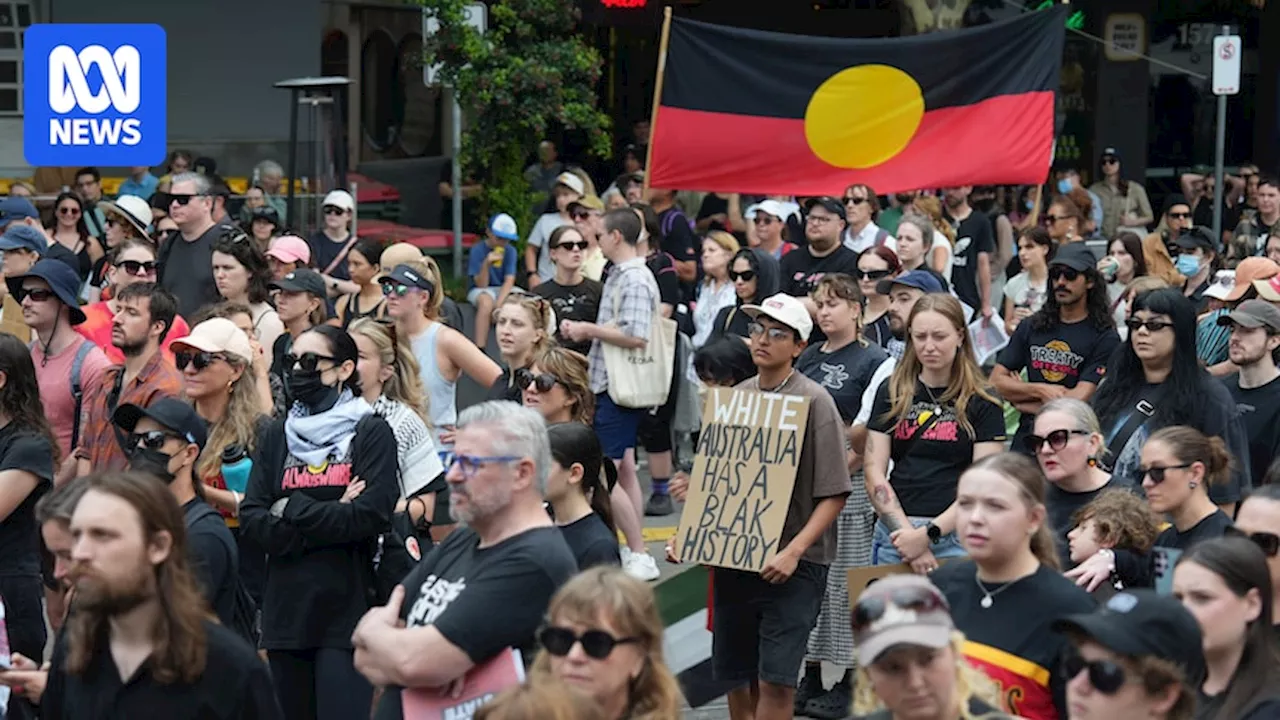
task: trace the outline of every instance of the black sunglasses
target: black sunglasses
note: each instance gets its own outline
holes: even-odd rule
[[[551,249],[562,249],[571,251],[576,250],[584,251],[588,249],[589,246],[587,241],[583,240],[584,241],[565,241],[551,247]]]
[[[34,302],[46,302],[56,297],[52,290],[43,288],[36,288],[32,289],[22,288],[17,294],[17,301],[20,303],[28,297]]]
[[[571,213],[572,219],[577,220],[583,220],[587,219],[590,215],[589,211],[580,209]]]
[[[922,588],[903,588],[884,593],[866,593],[851,610],[852,629],[855,635],[860,634],[883,617],[890,605],[920,613],[940,611],[950,613],[946,600],[941,594]]]
[[[867,202],[867,198],[863,197],[847,196],[843,198],[845,205],[853,204],[851,205],[858,205]]]
[[[1128,318],[1125,323],[1131,333],[1135,333],[1141,328],[1146,328],[1149,332],[1154,333],[1174,326],[1174,323],[1160,320],[1143,320],[1136,318]]]
[[[193,198],[205,196],[202,194],[175,194],[170,193],[166,196],[170,204],[175,203],[181,206],[185,206],[189,204]]]
[[[192,365],[197,372],[202,371],[217,360],[226,360],[221,354],[201,351],[199,352],[181,351],[174,354],[175,366],[180,371],[184,371],[188,365]]]
[[[1226,529],[1225,534],[1246,538],[1259,547],[1268,558],[1273,558],[1280,554],[1280,535],[1267,532],[1263,532],[1247,533],[1233,526]]]
[[[893,272],[889,270],[870,270],[870,271],[858,269],[854,273],[857,278],[864,280],[872,280],[877,281],[889,277]]]
[[[1048,273],[1048,279],[1051,283],[1055,282],[1059,279],[1064,279],[1068,282],[1073,282],[1079,278],[1082,273],[1076,269],[1060,265],[1050,266]]]
[[[729,278],[733,281],[741,280],[744,282],[751,282],[756,276],[756,272],[752,270],[741,271],[741,272],[731,270],[729,273]]]
[[[323,211],[325,215],[343,215],[346,211],[338,206],[328,205],[323,207]]]
[[[1139,467],[1140,476],[1145,477],[1150,477],[1155,484],[1161,484],[1166,478],[1166,473],[1170,470],[1190,468],[1194,463],[1186,463],[1186,464],[1167,466]]]
[[[571,629],[554,626],[546,626],[539,631],[538,638],[540,643],[552,656],[563,657],[569,654],[575,644],[581,643],[582,649],[589,657],[599,660],[607,659],[617,645],[639,642],[639,638],[635,637],[616,638],[603,630],[588,630],[580,635],[575,634]]]
[[[283,359],[285,368],[290,369],[298,367],[307,372],[313,372],[317,370],[321,360],[336,364],[336,359],[330,356],[325,356],[308,352],[298,356],[291,353],[285,355]]]
[[[528,389],[531,385],[540,393],[544,393],[549,392],[556,383],[564,384],[560,379],[549,373],[534,374],[527,369],[522,368],[515,372],[514,379],[516,386],[522,390]]]
[[[1126,681],[1126,674],[1123,668],[1114,662],[1103,660],[1086,661],[1079,653],[1071,653],[1064,657],[1062,664],[1062,668],[1065,678],[1070,680],[1078,676],[1081,671],[1087,669],[1089,682],[1097,690],[1106,695],[1113,695],[1121,689]]]
[[[152,261],[121,260],[116,265],[129,275],[137,276],[148,275],[154,272],[157,267],[157,263]]]
[[[1046,442],[1055,451],[1061,451],[1069,441],[1072,435],[1088,436],[1089,431],[1079,430],[1058,429],[1049,433],[1047,436],[1029,435],[1023,438],[1024,446],[1027,451],[1033,454],[1038,453]]]
[[[1169,213],[1169,217],[1172,219],[1179,220],[1191,219],[1193,213],[1187,212],[1185,213]]]
[[[129,447],[144,447],[150,450],[159,450],[169,438],[174,438],[183,439],[174,433],[157,430],[143,432],[137,432],[129,434]]]
[[[79,207],[66,206],[58,209],[58,213],[62,215],[78,215],[82,212]]]
[[[773,221],[773,217],[768,215],[762,214],[757,214],[753,220],[754,224],[759,225],[770,225]]]

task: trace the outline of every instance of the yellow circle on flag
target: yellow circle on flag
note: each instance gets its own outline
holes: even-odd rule
[[[835,167],[854,169],[871,168],[891,159],[908,145],[919,127],[925,110],[924,100],[920,86],[912,77],[898,68],[879,64],[870,64],[846,68],[824,81],[811,97],[805,112],[805,137],[812,151],[822,160]]]

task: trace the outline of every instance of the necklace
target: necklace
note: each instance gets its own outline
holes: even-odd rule
[[[921,384],[924,388],[930,400],[934,404],[934,408],[933,412],[936,414],[941,413],[942,409],[941,402],[935,397],[931,388],[922,381]]]
[[[786,377],[783,381],[774,387],[769,389],[767,389],[762,386],[759,389],[763,392],[775,392],[789,381],[795,373],[795,369],[793,367],[791,371]]]
[[[975,571],[975,583],[983,594],[983,598],[979,601],[979,605],[984,609],[989,609],[994,605],[993,598],[1030,575],[1024,576],[1008,582],[1002,586],[993,591],[989,591],[979,578]]]

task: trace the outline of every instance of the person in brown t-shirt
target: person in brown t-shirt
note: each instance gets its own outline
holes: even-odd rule
[[[776,555],[767,560],[760,574],[718,567],[715,572],[713,619],[713,670],[716,681],[738,681],[744,685],[728,694],[731,712],[735,717],[752,711],[755,717],[792,717],[796,684],[811,629],[816,621],[826,587],[828,567],[836,554],[836,521],[852,489],[843,449],[843,424],[833,400],[823,387],[794,370],[792,364],[806,346],[813,324],[808,312],[798,300],[786,295],[773,295],[757,305],[744,305],[741,310],[753,319],[748,328],[758,375],[736,386],[741,389],[807,397],[811,399],[793,490]]]

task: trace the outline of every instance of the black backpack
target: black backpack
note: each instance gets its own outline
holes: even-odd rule
[[[230,629],[245,640],[254,648],[258,649],[259,637],[257,618],[258,610],[256,604],[244,586],[243,582],[237,573],[233,595],[234,599],[233,615]],[[189,527],[208,516],[212,516],[220,523],[224,522],[222,516],[212,507],[205,502],[189,504],[184,511],[185,526]],[[232,554],[238,556],[239,549],[233,544],[228,547]]]

